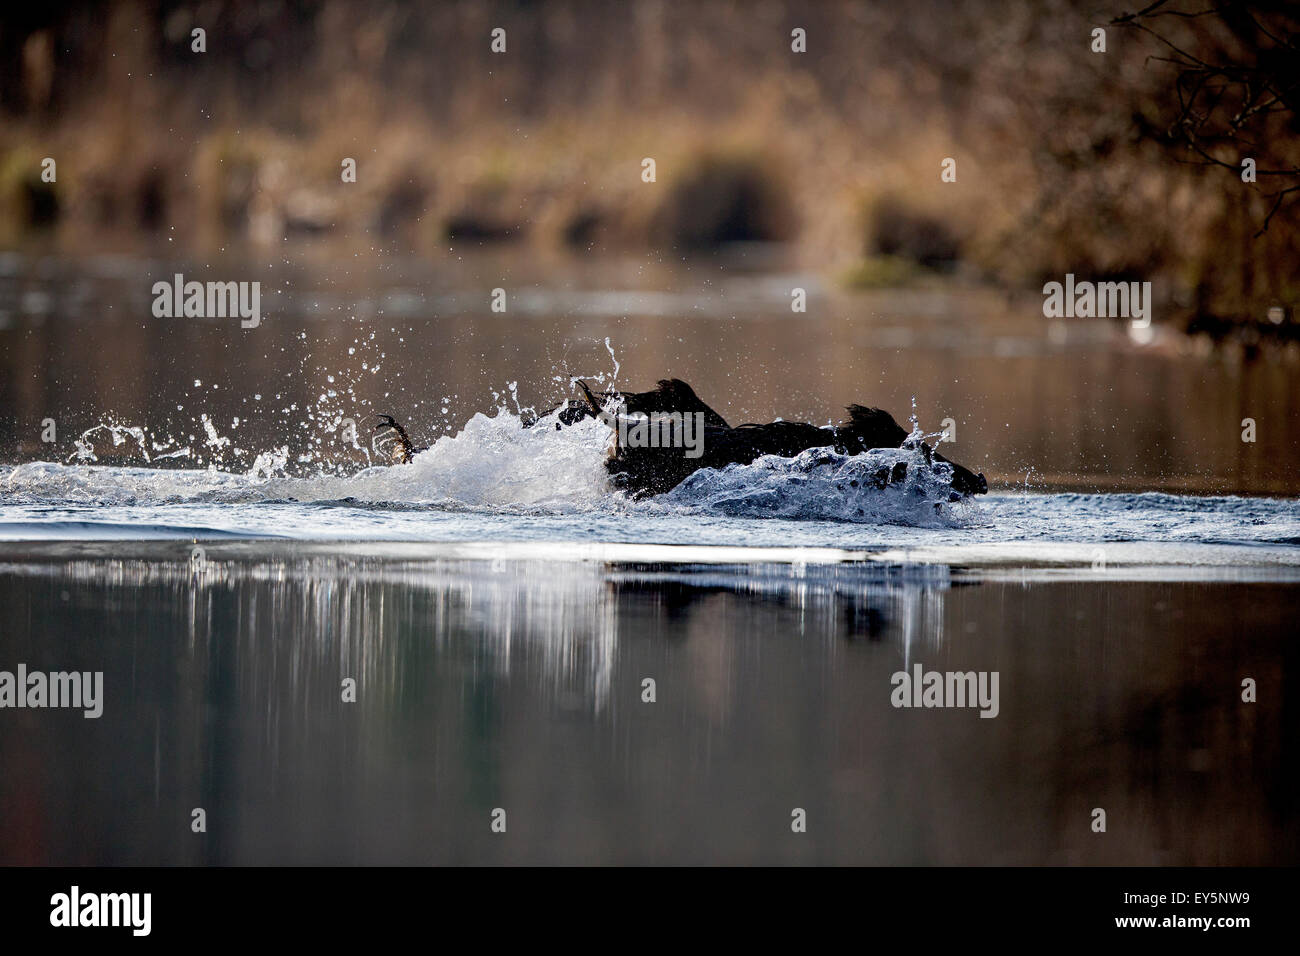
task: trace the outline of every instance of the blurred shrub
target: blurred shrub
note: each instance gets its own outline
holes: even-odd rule
[[[935,271],[952,272],[961,256],[962,244],[949,224],[938,215],[925,212],[911,206],[903,199],[895,195],[885,195],[871,203],[866,214],[865,252],[869,255],[904,261]]]
[[[685,168],[669,172],[667,196],[657,211],[653,227],[654,238],[673,246],[686,249],[707,249],[735,242],[782,241],[794,235],[794,218],[785,184],[767,161],[757,155],[705,153],[688,160]]]

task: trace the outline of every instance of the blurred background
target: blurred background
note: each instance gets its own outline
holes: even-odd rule
[[[107,423],[143,429],[157,448],[190,450],[179,461],[244,468],[273,445],[304,467],[365,458],[337,438],[341,419],[378,410],[398,413],[427,441],[495,403],[545,404],[563,397],[574,373],[641,388],[668,374],[687,379],[731,420],[833,419],[849,401],[882,405],[905,419],[914,398],[927,431],[949,416],[960,424],[954,456],[1000,480],[1065,486],[1291,493],[1300,487],[1291,404],[1300,357],[1300,218],[1299,19],[1292,4],[1162,4],[1132,20],[1133,4],[1042,1],[912,4],[737,2],[150,3],[53,3],[5,12],[0,28],[0,452],[9,461],[75,455],[72,437]],[[190,279],[261,281],[266,326],[247,333],[220,321],[153,318],[151,284],[178,272]],[[1152,281],[1156,330],[1131,330],[1120,320],[1044,320],[1041,287],[1069,272],[1082,279]],[[95,455],[141,458],[141,442],[98,442]],[[39,439],[44,418],[61,424],[55,456]],[[244,441],[210,447],[204,420]],[[1244,417],[1260,423],[1255,444],[1240,440]],[[792,289],[807,290],[808,312],[791,312]],[[507,291],[507,313],[489,310],[492,289]],[[1241,181],[1244,156],[1256,160],[1257,182]],[[356,160],[356,182],[341,179],[343,159]],[[656,160],[655,183],[642,181],[644,158]],[[505,53],[491,50],[493,29],[505,30]],[[56,181],[42,179],[44,158],[57,160]],[[955,159],[956,181],[939,177],[947,158]]]

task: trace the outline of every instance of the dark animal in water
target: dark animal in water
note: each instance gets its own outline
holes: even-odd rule
[[[403,426],[390,415],[381,414],[374,430],[387,441],[390,456],[395,464],[409,463],[414,456],[420,452],[427,450],[427,447],[416,448],[412,442]]]
[[[686,382],[668,378],[647,392],[593,392],[584,381],[577,381],[584,398],[568,401],[541,414],[525,417],[524,427],[532,427],[553,414],[557,430],[589,418],[598,418],[611,427],[616,440],[605,465],[615,486],[638,498],[669,492],[698,469],[750,463],[766,454],[789,458],[813,448],[830,448],[841,454],[858,454],[870,449],[904,447],[910,436],[886,411],[854,404],[848,407],[849,419],[832,426],[820,427],[808,423],[780,421],[734,427],[700,399]],[[620,441],[620,421],[643,416],[653,423],[685,415],[698,415],[702,430],[698,447],[693,454],[678,443],[650,445]],[[916,444],[927,463],[944,461],[952,468],[952,491],[954,499],[987,492],[986,479],[934,452],[924,441]],[[382,415],[376,429],[388,436],[394,462],[408,462],[420,449],[415,448],[404,428],[390,416]],[[877,485],[882,487],[905,478],[907,463],[899,462],[875,475]]]

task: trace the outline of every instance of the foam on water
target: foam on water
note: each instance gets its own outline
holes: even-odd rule
[[[286,476],[287,456],[282,449],[261,453],[247,473],[231,473],[211,466],[204,470],[28,463],[14,467],[2,484],[9,503],[30,505],[149,506],[195,503],[242,504],[265,502],[355,502],[388,507],[419,506],[525,514],[568,514],[643,511],[650,513],[700,512],[741,517],[809,519],[933,526],[959,522],[963,515],[947,502],[951,468],[939,462],[928,466],[916,448],[874,450],[860,456],[839,455],[829,449],[813,449],[792,459],[767,456],[750,465],[701,470],[668,495],[636,504],[610,488],[603,464],[611,433],[593,418],[559,429],[551,416],[526,429],[519,416],[500,408],[494,416],[475,414],[458,433],[442,437],[407,465],[370,467],[350,475]],[[876,476],[902,462],[907,465],[906,479],[881,489]]]
[[[475,542],[503,555],[528,544],[571,556],[607,544],[806,549],[829,560],[842,560],[833,549],[851,549],[901,563],[1004,564],[1061,564],[1086,568],[1149,565],[1253,570],[1254,574],[1293,574],[1300,565],[1300,505],[1295,500],[1155,494],[1044,494],[1002,491],[961,503],[948,501],[949,466],[927,462],[916,445],[849,456],[814,448],[794,458],[764,457],[746,465],[698,471],[666,496],[636,502],[611,489],[603,466],[610,431],[594,419],[557,430],[553,417],[525,430],[518,415],[503,409],[492,415],[475,414],[457,433],[440,438],[409,465],[367,467],[349,475],[327,472],[303,478],[287,473],[297,465],[283,447],[258,454],[248,471],[160,467],[118,467],[94,464],[27,463],[0,472],[0,540],[13,542],[246,537],[276,537],[308,541]],[[135,432],[115,425],[114,441],[143,442]],[[899,463],[908,466],[900,480],[880,485]]]
[[[170,469],[29,463],[14,467],[2,484],[10,503],[74,503],[88,505],[149,505],[202,502],[231,504],[290,500],[304,502],[355,499],[363,502],[460,506],[474,508],[565,511],[588,506],[607,492],[600,455],[610,433],[593,419],[558,431],[553,426],[524,429],[518,417],[502,409],[493,417],[477,413],[458,434],[441,437],[409,465],[370,467],[351,475],[325,474],[303,478],[287,476],[288,455],[282,448],[260,453],[247,473],[234,473],[215,469]]]
[[[736,517],[783,518],[878,523],[899,523],[922,527],[950,526],[972,518],[978,507],[969,502],[950,503],[952,467],[942,462],[927,463],[916,446],[897,449],[874,449],[859,455],[842,455],[829,448],[810,449],[791,459],[767,455],[747,465],[730,465],[721,470],[701,469],[654,503],[664,508],[680,507]],[[881,487],[882,477],[900,464],[906,467],[904,478]]]

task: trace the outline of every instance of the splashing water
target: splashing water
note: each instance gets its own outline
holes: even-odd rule
[[[138,447],[141,454],[146,462],[151,461],[146,441],[146,435],[143,428],[104,423],[85,430],[74,442],[74,457],[79,461],[99,461],[94,452],[93,436],[101,432],[107,432],[111,438],[114,447],[120,446],[132,439]],[[154,445],[156,451],[162,451],[167,447]]]
[[[621,367],[617,359],[609,337],[604,338],[604,344],[609,354],[614,367],[611,382],[611,387],[616,385]]]
[[[587,506],[607,494],[601,457],[609,432],[593,419],[556,432],[553,418],[525,430],[519,417],[502,408],[492,417],[477,413],[457,435],[443,436],[406,466],[371,466],[348,476],[328,475],[300,478],[285,475],[290,460],[287,446],[260,453],[245,474],[212,469],[160,470],[135,467],[71,466],[37,462],[16,466],[2,484],[13,502],[72,501],[88,504],[137,503],[295,501],[329,501],[351,499],[377,503],[442,504],[474,508],[565,511]],[[113,434],[144,438],[141,431],[118,428]]]
[[[813,449],[791,460],[768,456],[751,464],[699,471],[667,496],[635,503],[611,488],[603,465],[611,434],[605,425],[590,418],[560,429],[552,415],[525,429],[520,416],[501,406],[494,415],[475,414],[455,435],[444,435],[407,465],[367,467],[350,475],[289,476],[289,447],[284,446],[260,453],[245,473],[216,468],[179,470],[38,463],[18,465],[2,483],[10,501],[23,504],[138,505],[187,503],[326,502],[351,501],[392,508],[429,507],[522,514],[603,512],[698,513],[937,526],[962,520],[962,510],[948,503],[949,465],[927,463],[917,445],[919,429],[904,448],[876,450],[857,456],[838,455],[832,449]],[[204,415],[209,445],[222,450],[228,445]],[[144,447],[143,431],[114,427],[115,441],[133,438]],[[890,483],[881,480],[900,464],[906,466],[906,476]]]
[[[845,455],[828,448],[806,450],[794,458],[764,456],[747,465],[730,465],[721,470],[704,469],[693,474],[657,502],[667,506],[680,506],[733,517],[772,518],[903,524],[925,527],[951,526],[972,517],[976,506],[968,501],[950,502],[952,467],[944,462],[928,463],[915,440],[919,440],[919,429],[902,449],[874,449],[858,455]],[[897,481],[890,478],[899,465],[906,471]]]
[[[793,459],[763,458],[749,465],[699,471],[671,493],[648,502],[633,502],[610,487],[603,462],[611,437],[605,425],[589,419],[561,429],[553,416],[524,429],[522,421],[536,412],[520,404],[517,381],[508,382],[503,392],[493,391],[496,415],[476,414],[456,432],[447,432],[405,466],[372,465],[370,449],[359,446],[344,408],[365,406],[353,390],[355,375],[315,367],[326,383],[314,404],[279,408],[280,413],[303,415],[294,428],[317,432],[303,453],[293,452],[288,443],[254,453],[236,446],[207,413],[198,415],[203,434],[184,448],[171,438],[151,444],[144,429],[111,422],[87,430],[76,442],[78,464],[29,463],[17,466],[0,484],[13,504],[136,505],[353,502],[382,509],[435,508],[508,514],[691,513],[933,526],[959,523],[962,513],[948,502],[950,467],[923,459],[914,397],[911,434],[904,447],[845,457],[827,449],[812,450]],[[116,447],[133,441],[147,464],[160,458],[190,457],[200,468],[163,470],[135,467],[95,466],[94,438],[107,433]],[[567,375],[570,388],[578,377],[615,387],[622,367],[609,337],[603,341],[613,369],[582,376]],[[363,452],[365,462],[339,462],[324,441],[331,435],[343,449]],[[895,481],[880,480],[902,464],[907,475]],[[372,374],[380,366],[372,353],[361,369]],[[354,340],[353,350],[373,351],[371,340]],[[449,396],[436,403],[447,426]],[[194,388],[218,388],[195,379]],[[315,467],[315,474],[301,475],[303,467]]]

